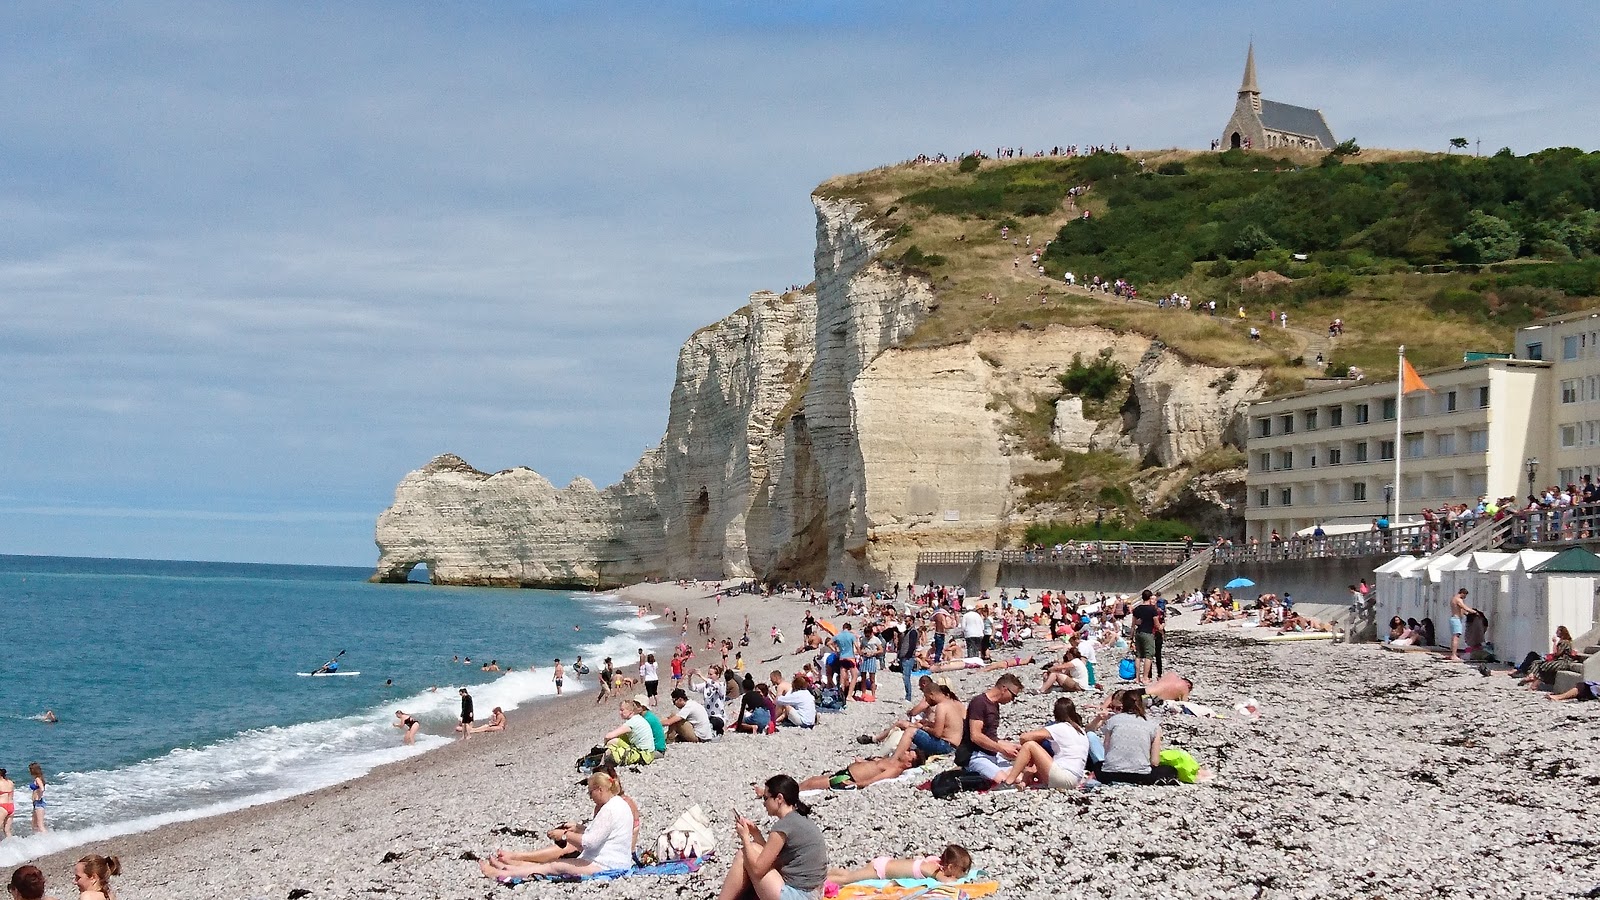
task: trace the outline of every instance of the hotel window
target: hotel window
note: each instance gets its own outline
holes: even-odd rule
[[[1569,404],[1578,402],[1579,398],[1579,379],[1565,379],[1560,382],[1560,402],[1563,404]]]
[[[1366,403],[1355,404],[1354,411],[1354,420],[1355,424],[1365,424],[1369,422],[1369,405]]]
[[[1258,491],[1258,507],[1268,507],[1270,504],[1270,490],[1266,489],[1262,489]]]
[[[1487,477],[1486,473],[1475,473],[1467,476],[1467,489],[1462,496],[1484,496],[1487,492]]]
[[[1293,470],[1293,451],[1286,450],[1280,452],[1280,468],[1284,470]]]
[[[1440,456],[1449,456],[1455,453],[1456,442],[1454,433],[1442,433],[1436,436],[1436,454]]]
[[[1355,482],[1350,485],[1350,499],[1353,501],[1365,501],[1367,498],[1367,486],[1365,482]]]
[[[1287,487],[1281,489],[1280,494],[1280,505],[1285,506],[1292,505],[1292,489]]]
[[[1433,486],[1432,495],[1441,498],[1447,498],[1455,496],[1454,489],[1454,475],[1436,475],[1433,479]]]
[[[1395,419],[1396,415],[1396,401],[1391,398],[1385,398],[1381,404],[1381,419],[1387,421],[1391,421]]]
[[[1301,488],[1301,498],[1303,503],[1309,505],[1314,505],[1316,501],[1316,489],[1314,485],[1306,485]]]
[[[1478,429],[1467,432],[1467,446],[1468,452],[1475,453],[1487,452],[1487,443],[1488,433],[1486,429]]]
[[[1267,437],[1271,435],[1271,421],[1270,417],[1263,416],[1257,420],[1257,437]]]
[[[1280,434],[1290,434],[1294,433],[1294,417],[1291,413],[1280,416]]]
[[[1585,395],[1585,400],[1589,402],[1593,402],[1600,399],[1600,376],[1595,376],[1591,375],[1586,379],[1587,387],[1587,391]]]
[[[1525,345],[1525,358],[1529,360],[1543,360],[1542,349],[1542,342],[1533,342]]]
[[[1364,441],[1358,442],[1354,445],[1354,462],[1361,463],[1368,461],[1368,443]]]
[[[1564,361],[1569,360],[1576,360],[1579,356],[1580,336],[1576,335],[1567,336],[1562,339],[1562,358]]]
[[[1261,452],[1258,459],[1259,465],[1259,471],[1264,472],[1271,471],[1271,456],[1270,452]]]
[[[1477,404],[1479,409],[1488,408],[1490,401],[1490,389],[1488,384],[1477,388]]]
[[[1328,423],[1329,427],[1342,427],[1343,414],[1343,406],[1333,406],[1328,408]]]
[[[1404,435],[1404,452],[1406,458],[1419,458],[1425,456],[1425,440],[1423,435],[1419,433],[1412,433]]]
[[[1560,425],[1559,431],[1560,447],[1563,449],[1571,449],[1580,446],[1580,426],[1577,424]]]
[[[1391,440],[1384,440],[1379,442],[1379,459],[1383,461],[1392,461],[1395,457],[1395,442]]]
[[[1304,416],[1305,430],[1309,431],[1313,431],[1317,429],[1318,415],[1317,411],[1313,409],[1305,411]]]
[[[1423,479],[1419,476],[1408,476],[1403,479],[1402,486],[1402,498],[1412,500],[1420,499],[1424,496],[1423,489]]]
[[[1453,390],[1447,392],[1443,398],[1443,411],[1449,413],[1457,410],[1457,392]]]
[[[1340,465],[1342,462],[1342,449],[1339,447],[1329,447],[1327,455],[1327,465]]]

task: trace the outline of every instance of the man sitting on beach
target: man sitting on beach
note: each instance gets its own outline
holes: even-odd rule
[[[897,778],[909,770],[923,764],[926,759],[925,755],[913,749],[888,756],[855,761],[835,772],[810,777],[800,782],[800,790],[851,790],[864,788],[881,781]]]
[[[689,698],[687,692],[681,688],[675,688],[670,695],[670,700],[678,712],[662,721],[667,741],[692,743],[712,740],[715,736],[707,710],[702,704]]]
[[[930,680],[923,689],[929,705],[921,718],[895,723],[904,730],[894,755],[902,754],[909,749],[914,749],[927,756],[953,753],[961,739],[964,709],[949,687]]]
[[[1007,760],[1014,759],[1020,750],[1019,743],[997,739],[1001,705],[1013,702],[1024,692],[1023,684],[1014,674],[1005,673],[998,678],[994,686],[973,698],[968,704],[966,714],[966,729],[963,744],[971,753],[965,769],[982,775],[992,781],[998,781],[1004,768],[1001,763],[1002,758]]]

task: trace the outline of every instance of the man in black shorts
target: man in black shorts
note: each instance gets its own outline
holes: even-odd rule
[[[1134,621],[1134,644],[1136,661],[1137,683],[1147,684],[1151,678],[1153,660],[1156,650],[1155,628],[1160,612],[1152,600],[1152,591],[1144,590],[1139,602],[1132,610],[1131,614]]]
[[[473,700],[467,688],[463,687],[459,689],[461,704],[461,731],[463,740],[469,739],[474,718],[473,705]]]

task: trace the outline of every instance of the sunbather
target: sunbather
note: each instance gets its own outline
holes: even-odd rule
[[[1031,787],[1047,786],[1057,790],[1075,790],[1083,779],[1091,746],[1081,718],[1072,700],[1063,696],[1056,701],[1053,712],[1054,724],[1018,735],[1021,748],[1011,767],[1000,775],[999,783],[1016,784],[1024,781]],[[1045,750],[1043,741],[1051,741],[1055,752]]]
[[[968,657],[934,665],[930,671],[935,672],[942,672],[966,670],[997,671],[1031,664],[1035,661],[1032,655],[1025,657],[1016,657],[987,664],[981,657]]]
[[[880,781],[896,778],[913,768],[922,765],[927,757],[920,751],[912,749],[893,755],[856,761],[836,772],[810,777],[799,783],[802,790],[853,790],[867,787]]]
[[[841,885],[876,879],[929,879],[944,883],[958,882],[971,871],[972,863],[970,852],[960,845],[949,844],[940,855],[903,859],[897,859],[886,856],[877,857],[867,866],[855,869],[833,869],[828,872],[828,881]]]
[[[504,870],[507,866],[517,863],[548,863],[559,859],[577,857],[581,851],[581,844],[572,839],[581,837],[587,828],[586,824],[568,820],[550,829],[546,833],[552,842],[551,846],[531,851],[509,851],[498,848],[486,862],[501,871],[497,874],[508,874]],[[638,804],[626,793],[614,769],[602,768],[595,771],[610,777],[616,785],[618,796],[627,803],[632,815],[632,824],[629,853],[636,849],[642,819]]]
[[[1088,686],[1088,677],[1087,666],[1080,651],[1075,648],[1069,648],[1063,655],[1062,662],[1050,666],[1046,671],[1044,682],[1041,691],[1046,693],[1058,688],[1068,692],[1074,692],[1086,690]]]
[[[486,725],[470,726],[470,732],[474,734],[489,732],[502,732],[506,730],[506,717],[502,708],[497,706],[493,709],[490,721]]]
[[[572,858],[560,858],[546,862],[524,862],[492,859],[480,861],[480,871],[489,878],[514,877],[524,878],[541,875],[583,875],[632,866],[633,829],[631,824],[633,813],[628,802],[620,794],[620,785],[612,776],[597,772],[588,778],[588,792],[595,805],[595,814],[581,832],[574,828],[559,831],[559,839],[577,847],[579,854]]]

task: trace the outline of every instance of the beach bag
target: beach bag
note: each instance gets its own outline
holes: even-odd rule
[[[586,754],[577,760],[576,767],[578,772],[585,775],[590,774],[603,763],[605,754],[605,747],[596,745]]]
[[[1124,680],[1133,680],[1137,674],[1137,665],[1135,661],[1132,657],[1126,657],[1120,662],[1118,671],[1120,677]]]
[[[829,710],[840,710],[844,708],[845,704],[841,689],[834,687],[822,687],[818,693],[817,705],[820,709]]]
[[[1177,771],[1178,780],[1183,783],[1190,784],[1197,783],[1198,777],[1199,765],[1192,755],[1183,750],[1174,748],[1163,749],[1160,754],[1159,759],[1161,765],[1170,766]]]
[[[662,862],[700,857],[714,851],[715,839],[707,816],[699,805],[694,805],[678,818],[671,828],[661,835],[657,842],[657,859]]]
[[[935,798],[946,799],[962,792],[983,790],[992,787],[992,782],[984,775],[960,769],[942,771],[933,777],[929,789]]]

